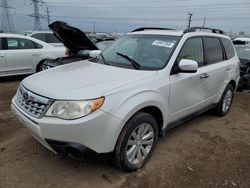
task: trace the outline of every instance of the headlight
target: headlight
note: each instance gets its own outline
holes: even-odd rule
[[[80,118],[89,114],[95,111],[101,107],[104,101],[104,97],[102,97],[100,98],[91,100],[77,101],[55,101],[51,106],[47,112],[45,116],[56,117],[63,119],[70,120]]]

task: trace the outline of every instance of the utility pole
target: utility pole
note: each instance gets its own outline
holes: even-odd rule
[[[189,12],[188,13],[188,23],[187,27],[190,28],[193,14]]]
[[[29,0],[31,1],[31,5],[32,3],[34,8],[34,13],[32,14],[28,14],[28,16],[33,17],[34,17],[34,30],[40,30],[42,29],[41,20],[39,19],[44,18],[45,18],[44,16],[40,14],[40,8],[44,2],[41,0]]]
[[[204,17],[203,22],[203,27],[205,27],[206,23],[206,17]]]
[[[1,31],[4,32],[8,33],[9,32],[11,33],[15,33],[15,29],[12,19],[10,11],[11,9],[15,10],[15,8],[13,7],[8,5],[8,0],[2,0],[2,4],[0,4],[0,6],[2,9],[2,16]]]

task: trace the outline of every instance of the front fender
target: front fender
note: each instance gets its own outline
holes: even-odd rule
[[[167,108],[168,97],[162,97],[158,91],[157,90],[153,90],[147,89],[148,90],[132,91],[131,91],[126,94],[123,93],[125,92],[120,92],[114,95],[108,96],[105,99],[104,106],[103,104],[102,109],[106,112],[123,121],[124,124],[119,129],[121,130],[127,121],[137,112],[143,108],[150,106],[152,106],[156,107],[162,112],[163,118],[163,127],[167,124],[166,119],[167,118],[165,118],[168,113]]]

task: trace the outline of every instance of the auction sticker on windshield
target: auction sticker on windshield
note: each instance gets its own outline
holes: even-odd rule
[[[152,45],[164,47],[168,48],[172,48],[176,42],[177,41],[169,41],[155,40],[152,44]]]

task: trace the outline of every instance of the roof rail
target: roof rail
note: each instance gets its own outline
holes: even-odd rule
[[[211,33],[216,33],[226,35],[226,33],[224,31],[217,29],[205,27],[189,27],[191,28],[186,28],[188,29],[184,30],[184,33],[194,32],[199,29],[200,30],[210,30],[213,32]]]
[[[132,31],[131,32],[143,31],[148,30],[175,30],[171,28],[166,28],[152,27],[141,27],[143,28],[139,28]]]

